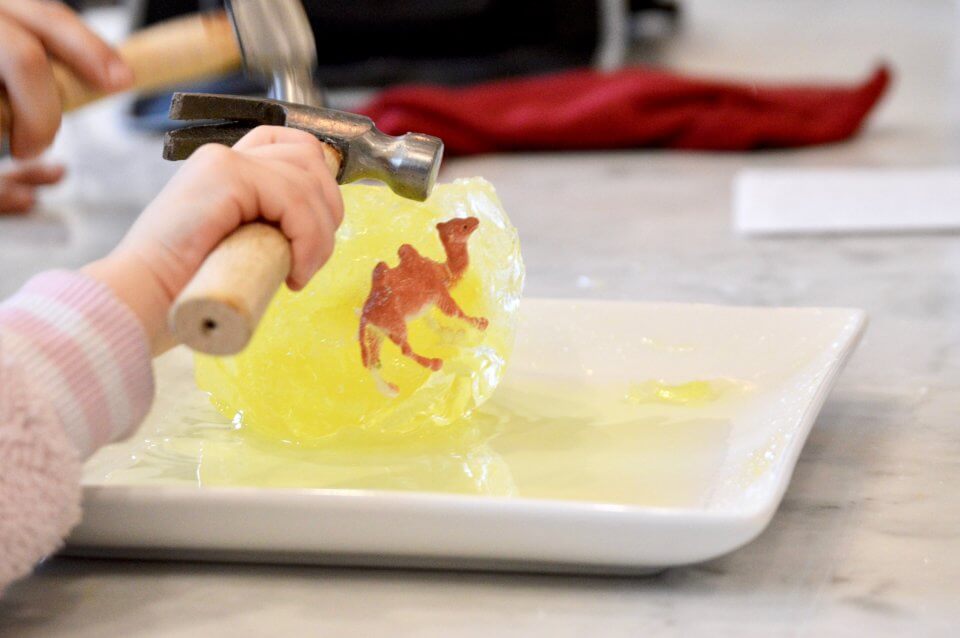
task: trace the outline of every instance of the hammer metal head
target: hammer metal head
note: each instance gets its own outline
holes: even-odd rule
[[[317,59],[315,39],[301,0],[230,0],[227,5],[248,69],[265,74],[271,74],[277,66],[292,63],[316,65]]]
[[[271,96],[275,98],[295,103],[322,107],[324,103],[323,95],[314,78],[317,62],[316,44],[312,28],[301,0],[229,0],[227,6],[248,73],[272,80]]]
[[[323,108],[306,106],[269,99],[203,94],[179,93],[174,95],[170,111],[171,120],[202,121],[220,120],[220,123],[202,125],[173,131],[167,134],[164,147],[164,157],[169,160],[187,159],[198,147],[208,143],[217,143],[231,146],[253,128],[260,125],[286,126],[306,131],[336,149],[343,158],[337,181],[342,184],[364,179],[374,179],[385,183],[397,194],[420,202],[429,197],[437,177],[443,153],[443,142],[437,137],[411,132],[398,137],[390,136],[377,129],[373,122],[365,116]]]

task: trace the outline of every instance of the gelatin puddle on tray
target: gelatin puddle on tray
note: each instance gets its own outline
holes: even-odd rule
[[[366,440],[344,441],[324,449],[304,449],[265,441],[238,429],[221,416],[186,375],[162,390],[153,414],[134,440],[105,448],[86,465],[85,484],[161,484],[418,491],[672,507],[701,505],[724,458],[733,415],[741,398],[752,392],[750,385],[721,379],[673,385],[647,381],[617,386],[587,385],[571,382],[508,378],[487,404],[468,420],[430,434],[378,445]]]

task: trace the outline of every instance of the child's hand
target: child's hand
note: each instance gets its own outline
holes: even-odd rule
[[[36,201],[36,189],[40,186],[54,184],[60,181],[64,174],[63,166],[35,164],[26,164],[0,174],[0,214],[9,213],[23,213],[32,209]]]
[[[59,93],[51,68],[51,59],[59,60],[78,76],[96,88],[110,92],[123,90],[133,83],[133,74],[117,53],[87,27],[78,16],[63,4],[46,0],[0,0],[0,82],[6,89],[13,117],[10,147],[13,157],[28,158],[36,156],[51,143],[60,125],[62,111]]]
[[[87,267],[86,272],[110,285],[118,296],[131,307],[144,324],[156,354],[173,345],[165,323],[169,306],[217,244],[243,223],[262,218],[275,224],[292,242],[292,262],[288,285],[298,291],[332,255],[335,232],[343,218],[343,204],[338,186],[327,167],[320,141],[306,132],[278,127],[259,127],[246,136],[232,148],[210,144],[198,150],[143,213],[120,245],[106,258]]]

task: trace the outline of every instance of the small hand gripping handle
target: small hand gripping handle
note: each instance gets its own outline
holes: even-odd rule
[[[119,53],[132,69],[134,76],[133,90],[147,92],[214,77],[240,68],[242,64],[241,53],[226,12],[220,11],[207,14],[196,14],[167,21],[137,32],[118,48]],[[103,92],[92,88],[61,64],[53,62],[53,72],[60,94],[63,111],[68,112],[106,96]],[[6,138],[9,134],[12,119],[10,106],[6,94],[0,90],[0,138]]]
[[[261,223],[252,223],[243,226],[223,240],[206,259],[194,277],[174,302],[168,317],[170,330],[178,341],[199,352],[220,356],[237,354],[246,347],[272,298],[289,274],[291,263],[291,247],[285,236],[273,226]],[[327,167],[335,177],[339,172],[341,157],[337,151],[325,143],[324,148]]]

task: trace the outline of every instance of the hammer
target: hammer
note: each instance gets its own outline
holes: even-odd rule
[[[272,99],[178,93],[171,103],[170,118],[205,123],[166,134],[164,156],[168,160],[186,159],[203,144],[218,143],[231,146],[257,125],[287,126],[309,132],[323,142],[329,170],[341,184],[363,179],[380,180],[401,196],[420,201],[427,199],[437,177],[444,147],[439,138],[413,132],[396,138],[379,131],[368,117],[322,108],[322,94],[315,85],[312,73],[316,64],[316,48],[311,28],[299,0],[232,0],[229,5],[247,70],[255,74],[273,76]],[[231,355],[240,352],[248,343],[271,299],[289,273],[292,252],[284,235],[274,227],[260,222],[243,225],[217,246],[173,304],[168,321],[174,337],[194,350],[215,355]]]

